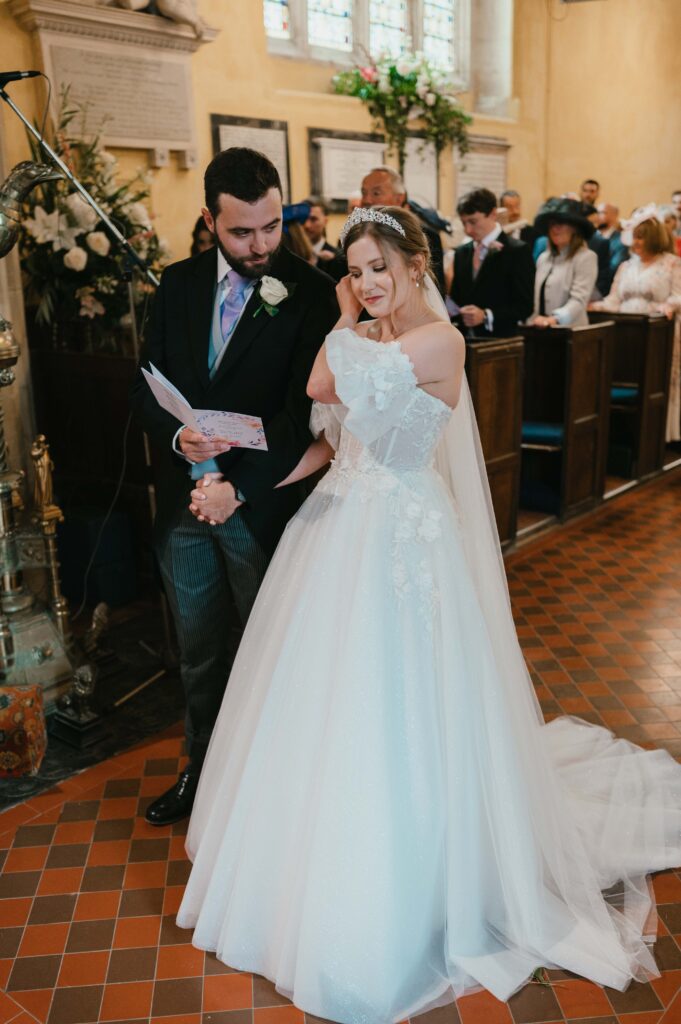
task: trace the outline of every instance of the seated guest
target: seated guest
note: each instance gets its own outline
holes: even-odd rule
[[[499,220],[505,233],[511,237],[532,246],[534,239],[534,230],[531,222],[523,218],[521,212],[521,196],[516,190],[506,190],[501,195],[499,201]]]
[[[192,231],[192,242],[190,252],[190,256],[195,256],[211,248],[215,245],[215,239],[214,235],[207,226],[202,215],[197,220]]]
[[[610,242],[595,229],[598,219],[597,208],[590,204],[582,202],[582,212],[584,217],[591,222],[593,230],[587,241],[588,246],[597,256],[597,277],[590,300],[594,301],[600,299],[609,291],[611,279],[610,270]],[[548,237],[539,234],[534,244],[533,255],[536,262],[546,249],[548,245]],[[568,193],[561,198],[571,202],[578,201],[575,193]]]
[[[549,243],[537,261],[534,295],[534,310],[527,323],[542,328],[553,326],[579,326],[588,324],[587,307],[595,285],[598,269],[597,256],[587,247],[587,240],[593,235],[594,227],[585,214],[581,201],[565,197],[550,199],[541,207],[535,220],[535,229],[539,235],[546,235]]]
[[[609,246],[609,279],[608,286],[604,294],[609,292],[616,272],[620,264],[629,258],[629,249],[621,242],[621,226],[619,218],[619,208],[609,203],[599,203],[597,209],[599,217],[597,228],[600,235],[608,240]]]
[[[672,204],[674,208],[678,218],[679,222],[679,232],[681,232],[681,189],[674,191],[671,196]]]
[[[309,215],[302,226],[312,246],[312,251],[318,267],[338,281],[347,273],[347,265],[344,259],[337,249],[326,240],[326,228],[328,220],[328,211],[324,202],[317,197],[312,197],[307,200],[310,208]]]
[[[361,192],[362,196],[361,205],[366,208],[374,206],[409,206],[406,189],[403,180],[397,171],[387,166],[380,166],[371,170],[363,179]],[[443,261],[443,248],[439,233],[419,217],[419,224],[425,235],[430,249],[431,267],[442,295],[445,288]]]
[[[317,261],[313,253],[312,245],[301,223],[297,221],[291,221],[286,225],[282,235],[282,244],[290,251],[308,263],[314,265]]]
[[[589,247],[597,255],[598,267],[597,278],[592,299],[597,300],[603,297],[610,289],[612,278],[610,272],[610,242],[597,229],[599,215],[595,206],[589,203],[583,203],[583,210],[585,215],[595,229],[587,243]]]
[[[600,183],[594,179],[585,179],[580,186],[579,197],[582,202],[594,206],[596,206],[600,191]]]
[[[667,441],[681,440],[681,310],[681,258],[669,251],[669,234],[655,204],[651,204],[636,210],[630,220],[623,221],[622,240],[630,246],[631,255],[629,260],[621,264],[615,276],[612,289],[606,298],[592,304],[590,308],[607,312],[640,313],[651,315],[662,315],[675,319],[672,367],[666,436]]]
[[[674,207],[669,205],[658,208],[664,223],[670,235],[673,247],[669,250],[674,252],[677,256],[681,256],[681,234],[679,234],[679,218]]]
[[[476,188],[462,197],[456,206],[465,232],[471,240],[459,246],[455,251],[452,283],[449,295],[457,312],[458,323],[463,325],[465,334],[470,338],[507,337],[515,334],[519,322],[527,317],[532,307],[532,294],[534,269],[530,247],[505,234],[498,222],[496,197],[489,189]]]

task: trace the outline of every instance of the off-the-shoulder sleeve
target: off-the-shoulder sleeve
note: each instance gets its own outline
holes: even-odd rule
[[[369,444],[397,425],[403,415],[405,406],[417,383],[410,360],[402,351],[398,342],[379,343],[362,337],[347,328],[330,333],[326,340],[326,354],[329,367],[334,376],[336,394],[348,410],[344,422],[345,428],[365,444]]]
[[[316,440],[323,432],[327,442],[337,451],[340,443],[341,422],[336,411],[342,407],[315,402],[312,406],[310,421],[310,430]]]

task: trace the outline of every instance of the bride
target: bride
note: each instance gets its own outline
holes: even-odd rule
[[[541,966],[560,967],[617,989],[658,974],[649,946],[656,933],[647,873],[681,864],[681,768],[663,751],[645,751],[575,718],[543,723],[516,637],[470,398],[463,372],[464,348],[428,275],[428,246],[415,218],[403,209],[355,210],[343,232],[350,274],[339,287],[340,320],[320,351],[309,382],[316,441],[285,484],[316,469],[336,451],[329,471],[290,523],[268,571],[241,643],[201,777],[186,844],[193,866],[178,917],[179,926],[194,929],[193,943],[239,970],[265,975],[302,1010],[345,1024],[392,1024],[483,986],[505,1001]],[[357,324],[362,306],[375,319]]]

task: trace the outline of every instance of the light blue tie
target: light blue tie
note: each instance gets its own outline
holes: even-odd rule
[[[216,337],[217,332],[213,329],[209,346],[208,359],[209,377],[213,378],[220,364],[219,359],[225,348],[234,330],[245,303],[246,291],[251,283],[248,279],[244,278],[234,270],[230,270],[223,280],[220,302],[220,319],[221,337]],[[193,464],[190,469],[191,478],[195,480],[200,479],[206,472],[218,472],[219,468],[216,459],[209,459],[199,463]],[[226,294],[225,282],[229,283],[229,292]]]
[[[223,291],[220,306],[221,339],[214,339],[209,349],[209,374],[212,379],[219,363],[219,358],[230,338],[237,323],[245,302],[245,294],[250,282],[233,270],[229,270],[225,278],[229,284],[229,292]]]

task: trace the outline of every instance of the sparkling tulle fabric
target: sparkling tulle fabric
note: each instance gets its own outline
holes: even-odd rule
[[[237,969],[264,975],[304,1011],[345,1024],[393,1023],[483,986],[505,1000],[541,965],[559,966],[618,989],[657,972],[646,941],[656,930],[645,873],[681,863],[681,769],[665,752],[643,751],[590,724],[566,718],[542,725],[507,609],[492,621],[479,578],[472,574],[466,523],[435,461],[439,443],[450,425],[451,409],[421,389],[399,343],[379,344],[340,330],[327,338],[327,355],[343,405],[314,407],[312,425],[338,449],[330,469],[284,533],[256,602],[233,669],[201,779],[186,845],[194,865],[177,919],[180,926],[194,929],[193,942]]]

